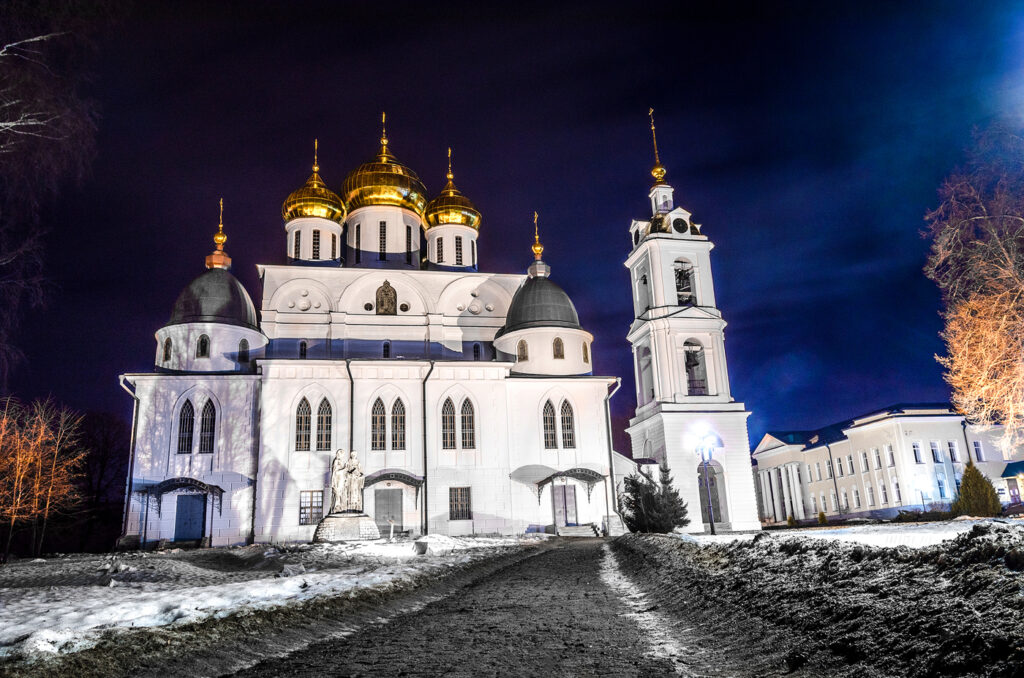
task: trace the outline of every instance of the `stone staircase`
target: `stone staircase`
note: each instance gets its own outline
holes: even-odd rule
[[[592,538],[601,536],[600,530],[592,523],[582,525],[558,527],[556,531],[557,536],[564,537],[588,537]]]

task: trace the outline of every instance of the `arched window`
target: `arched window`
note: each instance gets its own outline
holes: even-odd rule
[[[545,449],[557,449],[557,437],[554,407],[550,401],[546,401],[543,410],[543,423],[544,445]]]
[[[574,419],[574,414],[571,406],[568,401],[564,401],[561,408],[562,447],[568,449],[575,448]]]
[[[520,340],[517,345],[517,361],[524,361],[528,360],[528,346],[525,340]]]
[[[406,449],[406,413],[404,405],[400,398],[393,405],[391,415],[392,437],[391,446],[392,450],[402,450]]]
[[[684,361],[688,387],[687,395],[696,396],[708,395],[708,390],[705,359],[704,349],[697,341],[689,340],[684,343],[685,356]]]
[[[563,342],[560,338],[556,337],[553,341],[552,347],[554,359],[564,359],[564,346]]]
[[[197,342],[196,353],[196,358],[205,358],[209,357],[210,349],[210,339],[206,334],[200,336]]]
[[[177,454],[191,454],[193,445],[194,417],[194,407],[190,401],[186,401],[182,406],[179,416],[179,424]]]
[[[461,408],[461,435],[462,449],[475,449],[475,418],[473,405],[468,398],[463,401]]]
[[[203,408],[201,419],[199,453],[212,453],[214,449],[215,422],[216,416],[215,408],[211,400],[207,400]]]
[[[296,415],[296,430],[295,449],[298,451],[310,451],[311,425],[311,408],[307,398],[302,398],[297,406]]]
[[[693,265],[688,262],[682,261],[677,261],[674,265],[674,271],[677,299],[677,305],[684,306],[692,305],[696,303],[694,288],[694,272]]]
[[[633,233],[633,240],[634,246],[638,244],[639,243],[640,235],[639,229]]]
[[[379,397],[373,404],[371,415],[371,450],[384,450],[386,438],[386,411],[382,401]]]
[[[452,400],[449,398],[445,400],[442,409],[442,445],[443,449],[455,449],[456,445],[455,432],[455,412]]]
[[[473,347],[473,360],[478,362],[481,358],[481,347],[479,343],[475,343]]]
[[[383,284],[377,289],[375,298],[376,304],[376,315],[397,315],[397,293],[393,286],[390,285],[389,281],[385,280]]]
[[[239,341],[238,350],[238,359],[237,357],[239,363],[249,363],[249,344],[247,340],[243,338]]]
[[[382,357],[386,359],[391,359],[391,341],[384,341],[382,347]]]
[[[317,421],[317,444],[316,449],[319,451],[330,451],[332,444],[332,407],[326,398],[323,398],[318,406]]]
[[[163,345],[163,362],[169,362],[171,358],[172,346],[172,341],[170,337],[169,337],[164,340]]]
[[[308,343],[304,340],[299,342],[299,359],[306,359],[308,352]]]
[[[589,348],[586,342],[582,343],[582,348],[583,362],[589,365],[590,361],[589,352]]]

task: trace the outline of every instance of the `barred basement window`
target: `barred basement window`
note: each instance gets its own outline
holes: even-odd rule
[[[249,363],[249,345],[247,340],[243,338],[239,341],[238,350],[238,355],[237,359],[239,363]]]
[[[323,490],[315,491],[300,491],[300,507],[299,524],[304,525],[317,524],[323,519]]]
[[[172,347],[172,341],[169,337],[164,340],[163,346],[163,361],[166,362],[170,361],[171,357]]]
[[[449,520],[471,520],[472,516],[470,490],[470,487],[453,487],[449,489]]]
[[[320,260],[320,229],[314,229],[312,235],[312,260]]]
[[[463,255],[462,236],[455,236],[455,264],[459,266],[463,265]]]
[[[557,438],[554,407],[549,399],[544,405],[542,418],[543,424],[544,445],[545,449],[557,449]]]
[[[384,404],[379,397],[374,403],[371,413],[371,450],[385,450],[386,432],[386,414]]]
[[[177,454],[189,454],[192,452],[193,442],[194,418],[194,407],[190,401],[186,401],[182,407],[179,416],[179,424]]]
[[[443,263],[444,259],[443,246],[443,237],[438,237],[436,243],[436,255],[437,263]]]
[[[562,447],[568,449],[575,448],[574,419],[574,414],[571,406],[568,401],[564,401],[561,408]]]
[[[528,346],[525,340],[520,340],[517,345],[517,361],[524,361],[528,360]]]
[[[301,259],[301,231],[296,230],[294,234],[293,239],[293,259]]]
[[[985,461],[983,452],[982,443],[979,441],[973,441],[973,446],[975,454],[976,461],[981,462]]]
[[[412,227],[407,225],[406,228],[406,263],[410,265],[412,264]]]
[[[201,417],[199,453],[212,453],[214,449],[215,417],[216,418],[215,408],[212,401],[207,400],[204,406]]]
[[[582,349],[583,361],[586,365],[590,363],[589,348],[585,341],[582,345]]]
[[[337,258],[337,235],[332,233],[331,236],[331,259],[333,260]]]
[[[455,412],[452,400],[449,398],[445,400],[442,409],[442,449],[456,449],[455,430]]]
[[[473,406],[468,398],[463,401],[461,409],[461,425],[462,449],[475,449],[475,415]]]
[[[481,359],[481,348],[479,343],[475,343],[473,347],[473,360],[478,361]]]
[[[356,223],[355,230],[355,263],[358,264],[361,262],[361,225]]]
[[[561,339],[556,337],[553,341],[552,345],[553,355],[553,359],[564,359],[564,345]]]
[[[399,398],[393,405],[391,416],[392,436],[392,450],[402,450],[406,449],[406,442],[405,438],[406,432],[406,414],[404,404]]]
[[[307,398],[302,398],[297,406],[296,415],[296,430],[295,449],[298,451],[310,451],[311,425],[311,408]]]
[[[332,407],[326,398],[323,398],[318,406],[317,421],[317,451],[330,451],[332,444]]]
[[[385,261],[387,252],[387,222],[382,220],[379,224],[379,245],[378,260]]]
[[[201,335],[198,339],[196,351],[196,358],[205,358],[209,357],[210,349],[210,338],[206,335]]]

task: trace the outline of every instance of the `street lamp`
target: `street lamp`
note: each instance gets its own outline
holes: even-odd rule
[[[712,501],[711,496],[709,470],[708,465],[711,460],[713,448],[716,441],[716,437],[708,435],[701,440],[698,450],[701,454],[707,495],[707,505],[710,529],[712,535],[716,534]]]

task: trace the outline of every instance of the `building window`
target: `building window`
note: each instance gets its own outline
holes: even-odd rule
[[[874,456],[875,469],[880,469],[882,466],[881,456],[880,452],[878,448],[872,448],[873,458]]]
[[[937,476],[937,482],[939,497],[945,500],[946,496],[946,485],[945,480],[942,476]]]
[[[677,305],[682,306],[687,306],[695,304],[695,300],[693,280],[693,265],[687,262],[676,262],[674,269],[675,281],[677,297]]]
[[[825,461],[826,475],[827,479],[833,479],[833,470],[832,463],[831,459]]]
[[[953,462],[959,462],[958,453],[958,446],[956,441],[947,441],[947,447],[949,454],[950,460]]]
[[[471,244],[472,266],[476,267],[477,263],[476,245],[475,240],[471,240]]]
[[[379,451],[385,449],[386,433],[386,414],[384,405],[381,399],[377,398],[372,406],[371,415],[371,450]]]
[[[314,229],[312,233],[312,260],[320,260],[320,229]]]
[[[306,359],[308,352],[308,346],[307,341],[303,340],[299,342],[299,359]]]
[[[855,472],[854,460],[852,455],[848,455],[847,459],[847,463],[849,475],[853,475]]]
[[[332,233],[331,236],[331,259],[333,260],[337,259],[337,235]]]
[[[179,416],[179,424],[177,454],[191,454],[193,445],[194,417],[194,407],[190,401],[186,401],[182,406]]]
[[[436,255],[437,263],[441,264],[444,260],[443,243],[443,238],[438,236],[436,243]]]
[[[816,514],[818,512],[817,507],[817,500],[815,496],[811,494],[810,498],[811,504],[811,512]]]
[[[984,462],[984,458],[983,449],[981,441],[973,441],[973,445],[975,456],[977,462]]]
[[[208,358],[210,353],[210,339],[206,334],[200,336],[197,342],[196,353],[196,358]]]
[[[842,506],[844,510],[849,510],[849,504],[848,495],[846,489],[842,489]]]
[[[575,448],[574,419],[574,414],[571,406],[568,401],[564,401],[561,408],[562,448],[570,449]]]
[[[861,500],[858,488],[853,488],[854,507],[858,509],[861,508]]]
[[[684,365],[687,377],[688,395],[695,396],[708,395],[705,354],[702,346],[697,341],[687,340],[684,345]]]
[[[406,413],[404,405],[401,399],[397,399],[393,405],[391,415],[392,437],[392,450],[406,450]]]
[[[895,467],[895,457],[893,447],[891,444],[886,444],[885,448],[888,461],[888,467]]]
[[[481,347],[479,343],[475,343],[473,346],[473,360],[478,362],[481,358]]]
[[[387,225],[386,221],[381,221],[379,224],[379,243],[378,260],[385,261],[387,252]]]
[[[633,232],[633,241],[635,247],[639,242],[640,236],[640,235],[639,229]]]
[[[841,458],[837,460],[837,474],[839,478],[844,477],[845,473],[842,459]]]
[[[460,520],[471,520],[472,516],[470,492],[470,487],[453,487],[449,489],[449,520],[453,521]]]
[[[528,360],[528,346],[525,340],[520,340],[517,345],[517,361],[524,361]]]
[[[453,403],[451,399],[447,398],[442,407],[442,445],[443,449],[456,449],[455,428],[455,412]]]
[[[930,448],[934,463],[942,463],[943,461],[941,454],[941,450],[938,441],[930,441]]]
[[[474,407],[468,398],[463,401],[461,408],[461,435],[462,449],[475,449],[475,418]]]
[[[554,407],[550,401],[546,401],[543,410],[543,427],[544,445],[545,449],[557,449],[557,438],[555,416]]]
[[[385,359],[390,359],[391,355],[391,345],[390,341],[384,341],[382,347],[382,357]]]
[[[170,361],[171,357],[172,345],[172,341],[168,336],[165,340],[163,344],[163,361],[166,362]]]
[[[355,263],[358,264],[361,262],[361,225],[356,223],[355,230]]]
[[[332,444],[332,407],[326,398],[323,398],[318,406],[317,421],[317,444],[316,449],[319,451],[330,451]]]
[[[293,238],[293,259],[301,259],[301,231],[295,230]]]
[[[554,359],[564,359],[564,345],[561,339],[556,337],[553,341],[552,347]]]
[[[888,494],[887,489],[884,482],[879,481],[879,487],[881,495],[881,500],[883,505],[889,504]]]
[[[238,363],[249,363],[249,345],[247,340],[243,338],[239,341],[238,350]]]
[[[838,511],[838,506],[836,494],[834,491],[830,491],[830,500],[833,513]]]
[[[412,241],[412,227],[407,225],[406,228],[406,261],[407,265],[412,265],[412,256],[413,252]]]
[[[921,446],[919,442],[913,442],[912,446],[913,453],[916,464],[924,464],[921,451]]]
[[[201,417],[199,453],[212,453],[214,450],[214,444],[215,422],[216,417],[215,408],[211,400],[207,400],[202,411]]]
[[[462,236],[455,236],[455,263],[458,267],[463,265],[463,255]]]
[[[310,451],[311,423],[311,408],[307,399],[303,397],[298,404],[296,412],[296,430],[295,449],[298,451]]]
[[[586,342],[582,343],[582,349],[583,361],[586,365],[590,363],[589,348]]]
[[[317,524],[323,519],[323,490],[315,491],[300,491],[300,506],[299,525],[305,525]]]
[[[868,502],[868,506],[875,506],[875,501],[874,488],[869,484],[866,488]]]
[[[869,470],[869,462],[868,455],[866,451],[861,451],[861,459],[862,473],[867,473]]]
[[[902,504],[902,499],[900,487],[898,482],[894,477],[892,480],[895,502],[898,506]]]
[[[815,462],[815,472],[816,480],[820,482],[822,479],[822,475],[820,462]]]

